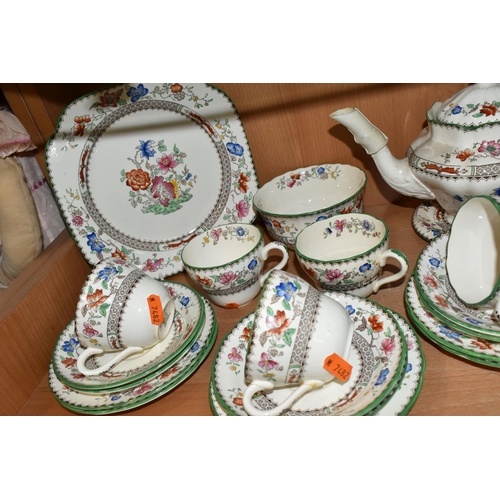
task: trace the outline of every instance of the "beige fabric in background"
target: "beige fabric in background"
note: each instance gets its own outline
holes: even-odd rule
[[[41,253],[43,245],[41,228],[33,198],[27,185],[21,164],[15,157],[0,158],[0,234],[3,250],[0,272],[0,283],[7,285],[21,272]]]

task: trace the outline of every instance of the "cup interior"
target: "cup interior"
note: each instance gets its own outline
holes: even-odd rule
[[[340,261],[353,259],[366,254],[374,250],[388,238],[388,230],[384,222],[370,215],[369,214],[345,214],[318,221],[303,229],[296,239],[295,248],[297,253],[305,259],[324,262]]]
[[[321,211],[342,203],[360,193],[366,185],[366,173],[355,166],[335,164],[326,164],[294,170],[282,176],[273,179],[260,188],[254,196],[253,203],[260,212],[271,215],[299,215]]]
[[[187,244],[182,251],[181,258],[186,267],[197,269],[207,269],[226,265],[234,262],[244,257],[255,249],[263,239],[260,229],[253,225],[249,224],[229,224],[210,229],[198,235]]]
[[[486,197],[474,197],[460,207],[452,223],[447,246],[447,270],[450,283],[461,300],[470,305],[479,305],[489,300],[498,290],[500,283],[500,207],[493,199]]]

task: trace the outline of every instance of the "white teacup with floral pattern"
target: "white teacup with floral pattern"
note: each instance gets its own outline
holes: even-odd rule
[[[264,245],[263,235],[259,228],[251,224],[227,224],[210,229],[191,240],[182,250],[181,257],[186,271],[192,280],[200,285],[216,305],[227,308],[237,308],[248,303],[257,296],[270,271],[263,273],[264,262],[268,259],[270,250],[277,249],[282,253],[281,261],[272,269],[282,269],[288,261],[289,256],[288,251],[284,245],[274,242]]]
[[[470,199],[459,208],[452,223],[447,244],[447,252],[446,267],[449,281],[458,298],[466,305],[487,311],[500,321],[500,205],[492,198],[488,196],[478,196]]]
[[[168,339],[175,313],[175,302],[171,297],[167,288],[160,282],[149,276],[136,266],[118,258],[109,258],[103,260],[94,267],[82,289],[77,306],[75,318],[75,331],[81,345],[87,349],[78,357],[77,366],[78,370],[85,375],[98,375],[107,371],[127,357],[144,351],[160,342]],[[92,356],[117,350],[117,355],[107,363],[98,368],[90,369],[85,366],[86,360]],[[162,309],[164,320],[160,323],[154,320],[155,307]],[[152,303],[151,296],[155,296]]]
[[[325,360],[331,355],[336,354],[344,360],[348,359],[354,328],[354,324],[345,308],[337,301],[318,291],[303,279],[287,272],[272,270],[264,285],[255,314],[254,326],[249,341],[245,364],[245,378],[248,386],[243,395],[243,406],[248,415],[278,415],[290,407],[304,394],[327,383],[334,383],[335,376],[324,368]],[[256,393],[291,386],[297,386],[296,390],[287,398],[274,408],[264,411],[255,408],[252,404],[252,398]]]
[[[407,274],[409,266],[406,256],[398,250],[389,249],[389,230],[383,221],[365,213],[353,213],[334,216],[326,220],[318,221],[304,229],[297,238],[295,245],[296,254],[303,269],[314,281],[317,287],[323,291],[347,292],[364,298],[377,292],[381,286],[399,280]],[[381,278],[382,271],[389,257],[399,262],[399,271]]]

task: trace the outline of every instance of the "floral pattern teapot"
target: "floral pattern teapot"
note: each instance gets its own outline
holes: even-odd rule
[[[436,200],[445,212],[447,219],[451,222],[459,207],[473,196],[488,195],[500,200],[500,84],[486,84],[478,83],[467,87],[443,102],[436,102],[427,112],[427,126],[408,148],[405,159],[394,159],[387,146],[388,138],[378,129],[356,108],[346,108],[335,111],[330,116],[348,128],[357,142],[371,155],[383,178],[391,187],[402,194],[423,199]]]

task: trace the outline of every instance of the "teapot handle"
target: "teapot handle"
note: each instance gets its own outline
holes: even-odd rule
[[[78,357],[77,364],[78,371],[87,376],[99,375],[103,373],[125,358],[132,354],[142,352],[145,348],[132,346],[117,353],[117,355],[104,365],[94,369],[90,369],[86,368],[85,363],[88,358],[96,354],[100,354],[104,352],[103,349],[91,347],[85,349],[85,351]]]

